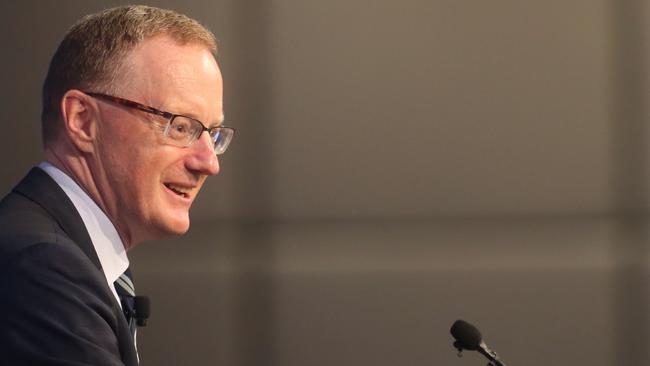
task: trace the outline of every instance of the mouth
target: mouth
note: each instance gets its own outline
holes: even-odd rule
[[[188,187],[184,187],[169,183],[164,183],[165,187],[178,196],[186,199],[190,198],[190,194],[192,190],[192,188]]]

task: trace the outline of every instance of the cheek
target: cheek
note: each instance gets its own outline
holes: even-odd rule
[[[123,206],[132,206],[151,191],[151,186],[157,167],[158,161],[153,153],[152,141],[143,141],[140,135],[114,133],[108,135],[101,145],[100,158],[99,164],[105,173],[106,179],[109,185],[108,189],[114,192],[119,204]]]
[[[125,193],[137,200],[146,199],[156,193],[155,189],[160,180],[161,171],[160,160],[141,151],[138,153],[130,153],[124,154],[120,169],[120,174]]]

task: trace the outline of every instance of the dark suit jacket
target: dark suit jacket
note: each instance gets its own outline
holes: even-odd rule
[[[138,364],[133,340],[124,315],[109,287],[88,233],[75,207],[61,188],[42,169],[34,168],[0,203],[0,365],[125,365],[129,366]]]

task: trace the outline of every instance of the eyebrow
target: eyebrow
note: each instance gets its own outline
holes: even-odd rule
[[[217,121],[217,122],[212,123],[208,126],[206,127],[211,128],[221,126],[224,122],[225,121],[225,117],[223,113],[222,113],[220,117]]]

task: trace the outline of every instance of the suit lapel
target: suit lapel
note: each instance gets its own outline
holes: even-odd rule
[[[65,233],[76,243],[99,270],[103,270],[87,230],[86,229],[81,217],[71,201],[60,187],[49,175],[39,168],[32,168],[28,174],[12,191],[22,195],[35,202],[45,209],[58,224]]]

